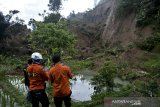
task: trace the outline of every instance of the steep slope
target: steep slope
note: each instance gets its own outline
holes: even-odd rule
[[[28,43],[27,38],[31,31],[29,29],[28,30],[26,25],[22,25],[17,23],[18,24],[15,24],[11,26],[10,26],[5,30],[7,31],[5,31],[8,36],[8,38],[4,39],[6,40],[1,41],[0,46],[0,53],[8,54],[11,55],[9,54],[21,55],[28,54],[30,50],[28,48]]]
[[[101,36],[102,41],[103,39],[103,44],[108,43],[111,45],[109,46],[114,46],[118,44],[124,46],[128,46],[130,43],[135,42],[141,39],[144,39],[152,35],[152,31],[151,27],[147,26],[143,28],[140,28],[136,27],[136,15],[133,13],[128,16],[120,18],[116,16],[118,2],[117,4],[117,0],[109,0],[109,2],[111,2],[110,12],[107,14],[109,14],[107,19],[106,17],[105,27],[102,35]],[[141,34],[142,36],[138,35]]]
[[[136,15],[137,14],[133,13],[124,17],[119,17],[115,14],[117,14],[117,8],[119,4],[119,0],[101,0],[101,2],[92,10],[86,11],[85,13],[81,13],[81,18],[79,19],[78,20],[75,29],[78,28],[75,33],[77,33],[78,39],[79,37],[78,41],[84,41],[82,42],[84,42],[82,47],[89,47],[92,48],[98,45],[100,45],[97,47],[113,47],[117,46],[126,47],[131,44],[135,42],[143,40],[152,35],[153,32],[151,27],[149,26],[143,27],[137,27],[136,24]],[[82,35],[87,37],[89,42],[84,46],[86,39],[87,38],[83,39],[82,36]],[[78,42],[78,46],[81,47],[82,44],[79,44],[79,42]],[[93,44],[91,45],[87,45],[89,43]],[[88,33],[90,34],[88,36],[87,32]],[[83,33],[86,31],[87,33]],[[80,23],[78,23],[79,20]],[[78,14],[79,15],[80,17],[80,14]],[[76,15],[74,18],[75,19]],[[83,30],[80,29],[82,28]]]

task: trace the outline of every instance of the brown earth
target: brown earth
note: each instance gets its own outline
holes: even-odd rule
[[[116,17],[116,9],[118,4],[117,4],[116,0],[103,0],[104,2],[96,7],[94,9],[87,12],[86,13],[81,20],[81,23],[78,24],[78,27],[73,27],[74,30],[73,31],[77,36],[77,47],[81,50],[87,53],[94,53],[95,50],[100,51],[98,50],[102,50],[99,48],[106,48],[106,46],[111,48],[114,47],[118,47],[120,46],[124,48],[127,48],[129,45],[139,41],[141,41],[152,35],[153,31],[151,26],[147,26],[143,28],[138,28],[136,25],[136,17],[134,13],[131,14],[123,18]],[[81,29],[79,28],[83,28],[83,30]],[[97,36],[98,34],[98,38],[97,40]],[[90,35],[87,34],[90,33]],[[85,27],[84,25],[85,23]],[[84,32],[85,30],[85,34]]]

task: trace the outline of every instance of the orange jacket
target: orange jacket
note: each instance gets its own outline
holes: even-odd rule
[[[72,75],[70,68],[66,66],[62,66],[61,64],[57,64],[49,70],[49,74],[51,82],[53,82],[53,96],[56,97],[62,97],[66,96],[70,94],[71,90],[70,91],[69,79],[73,77],[73,73]]]
[[[45,80],[48,80],[46,73],[43,71],[43,66],[37,64],[34,64],[30,65],[27,69],[27,73],[29,78],[30,84],[30,88],[29,86],[30,91],[42,89],[44,89],[45,85]]]

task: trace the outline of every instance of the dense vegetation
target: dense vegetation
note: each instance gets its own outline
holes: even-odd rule
[[[150,51],[154,49],[160,43],[159,39],[160,35],[159,36],[160,30],[160,26],[159,28],[160,22],[160,1],[158,0],[119,0],[120,3],[119,4],[117,11],[117,16],[119,16],[123,17],[134,13],[136,16],[136,21],[137,27],[144,27],[148,25],[152,25],[153,27],[154,32],[153,35],[145,40],[141,41],[135,44],[139,47],[139,48],[145,50]]]
[[[158,0],[119,0],[120,3],[118,8],[117,11],[117,15],[121,16],[125,16],[133,13],[136,13],[137,21],[137,26],[145,26],[149,24],[155,23],[156,24],[160,24],[159,21],[160,23],[159,16],[160,18],[159,14],[160,10],[159,4],[160,6],[160,1]]]
[[[47,55],[51,55],[58,52],[58,53],[62,53],[63,51],[63,54],[72,55],[74,51],[74,49],[75,39],[73,34],[67,30],[67,27],[65,22],[60,22],[56,23],[37,23],[37,29],[31,33],[30,37],[29,35],[29,40],[30,46],[34,51],[38,51],[43,53]]]
[[[112,92],[113,90],[114,84],[113,80],[115,76],[116,78],[116,71],[117,71],[116,67],[113,63],[109,62],[106,62],[104,65],[104,67],[100,69],[99,74],[93,77],[92,82],[93,85],[95,85],[95,92],[98,93],[105,91],[108,92]]]
[[[97,48],[94,49],[93,54],[90,58],[81,58],[80,60],[74,59],[76,50],[75,45],[76,40],[75,35],[68,30],[68,24],[66,20],[60,15],[59,11],[62,5],[61,0],[49,0],[49,7],[52,13],[46,15],[46,11],[39,15],[43,17],[44,21],[40,22],[36,21],[35,19],[31,19],[29,23],[32,27],[32,32],[27,33],[24,39],[19,40],[20,46],[24,45],[32,51],[38,51],[42,53],[44,57],[50,59],[50,56],[55,53],[60,53],[63,57],[64,63],[70,66],[72,70],[75,74],[86,68],[97,70],[97,75],[94,76],[91,83],[94,85],[95,92],[92,96],[92,100],[84,102],[73,102],[73,106],[78,107],[92,107],[99,104],[102,104],[105,97],[126,97],[136,95],[134,96],[158,97],[160,96],[159,79],[160,75],[159,71],[160,63],[160,56],[155,53],[146,53],[150,55],[140,59],[139,65],[132,65],[127,61],[121,61],[120,57],[122,57],[126,50],[133,48],[133,47],[122,50],[119,50],[119,48],[103,49],[102,55],[98,56],[98,52]],[[160,28],[158,27],[160,24],[160,0],[119,0],[119,5],[117,11],[117,16],[122,18],[126,16],[126,15],[135,14],[136,18],[137,27],[143,28],[148,25],[152,25],[154,30],[153,36],[150,37],[145,40],[136,43],[136,46],[143,50],[151,52],[155,49],[157,53],[159,53],[160,45]],[[11,23],[9,20],[11,19],[13,15],[18,13],[19,11],[14,10],[5,16],[0,12],[0,44],[3,43],[3,47],[11,47],[11,49],[5,50],[11,54],[0,55],[0,73],[1,77],[2,77],[8,74],[11,75],[18,75],[16,70],[17,66],[23,67],[23,64],[26,63],[26,59],[31,55],[26,53],[21,56],[15,55],[11,52],[14,51],[14,53],[16,48],[12,49],[15,43],[11,43],[10,45],[6,44],[10,39],[12,42],[14,35],[20,34],[18,38],[25,36],[19,32],[22,32],[23,20],[17,18],[17,20]],[[75,23],[78,25],[82,25],[83,27],[78,27],[81,32],[86,35],[93,40],[90,45],[94,46],[94,40],[99,40],[101,35],[100,30],[102,25],[97,25],[96,27],[90,26],[85,23],[78,24],[80,23],[76,21],[68,23],[71,24]],[[10,85],[4,78],[0,78],[1,79],[0,86],[4,88],[9,94],[15,97],[20,104],[25,103],[23,96],[18,97],[10,91],[7,90],[8,87],[13,89],[17,94],[22,94],[17,92],[15,88]],[[123,87],[122,85],[114,83],[114,77],[118,77],[123,80],[129,81],[131,83],[128,85]],[[119,92],[114,90],[115,86],[119,88]],[[51,62],[48,60],[48,64],[50,64],[46,66],[51,66]],[[144,70],[143,74],[138,72]],[[96,35],[94,39],[92,35]],[[76,15],[72,13],[73,17]],[[19,54],[19,51],[15,52]],[[3,84],[4,81],[7,84]],[[16,38],[13,40],[18,40]],[[11,37],[12,39],[8,38]],[[3,48],[0,49],[3,50]]]

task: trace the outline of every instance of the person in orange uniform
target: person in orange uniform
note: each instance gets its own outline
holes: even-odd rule
[[[73,75],[71,72],[70,68],[67,66],[62,65],[60,62],[60,56],[58,55],[54,55],[52,58],[52,60],[54,64],[54,66],[49,70],[49,74],[51,82],[53,85],[53,90],[54,102],[56,106],[57,107],[62,107],[62,102],[64,101],[66,107],[71,107],[71,100],[70,95],[71,97],[71,92],[69,80],[70,79],[74,76]]]
[[[39,101],[42,105],[42,107],[49,107],[49,101],[45,91],[45,81],[48,80],[47,76],[43,69],[43,66],[39,65],[41,64],[41,60],[43,59],[41,54],[37,52],[36,52],[32,54],[31,57],[33,61],[33,65],[32,63],[31,65],[27,67],[27,72],[30,83],[30,84],[29,88],[32,100],[32,107],[39,107]]]

